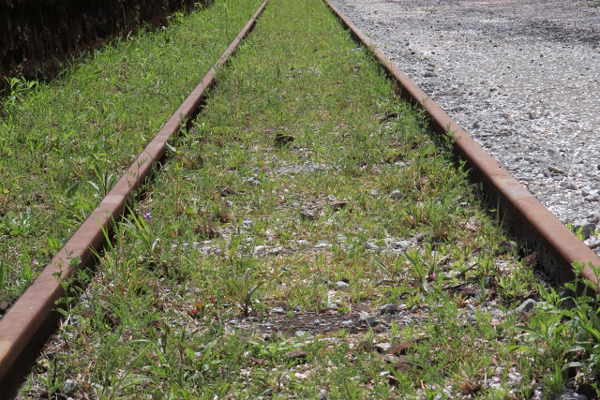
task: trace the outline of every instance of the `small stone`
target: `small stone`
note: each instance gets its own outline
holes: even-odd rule
[[[567,188],[565,189],[576,190],[578,189],[578,186],[573,182],[568,182],[565,187]]]
[[[600,223],[600,213],[596,212],[591,212],[587,217],[589,223],[597,224]]]
[[[261,181],[255,178],[251,177],[248,179],[248,183],[250,183],[252,185],[260,185],[261,183]]]
[[[306,240],[298,240],[297,242],[300,247],[305,248],[309,247],[310,245],[310,243]]]
[[[337,202],[337,197],[333,195],[328,195],[327,197],[326,195],[326,200],[331,203],[336,202]]]
[[[77,388],[77,384],[74,380],[70,379],[67,379],[62,389],[63,394],[68,396],[74,394]]]
[[[595,237],[597,238],[590,239],[587,243],[588,247],[591,249],[595,249],[599,247],[600,247],[600,237]]]
[[[361,311],[359,315],[359,322],[364,322],[369,318],[371,317],[370,314],[364,311]]]
[[[344,327],[349,327],[354,326],[354,322],[351,320],[344,320],[346,321],[342,321],[340,325]]]
[[[372,196],[376,196],[378,195],[378,191],[376,189],[372,189],[370,192],[370,193]]]
[[[297,332],[296,330],[295,336],[299,338],[306,336],[307,336],[308,333],[306,331],[298,330]]]
[[[585,222],[577,221],[579,222],[574,222],[572,225],[572,229],[574,233],[580,232],[584,239],[584,240],[590,237],[592,234],[596,229],[596,224],[594,223]]]
[[[376,251],[379,250],[379,246],[376,245],[376,244],[368,242],[366,242],[364,246],[368,250]]]
[[[320,400],[327,400],[327,393],[323,388],[322,391],[321,389],[317,395],[317,399]]]
[[[398,312],[398,306],[394,304],[385,304],[380,310],[380,314],[382,315],[394,313]]]
[[[397,242],[398,247],[393,247],[395,248],[402,249],[406,250],[410,245],[410,242],[405,240],[400,240],[402,241]]]
[[[395,200],[399,200],[403,198],[403,193],[399,190],[395,190],[391,192],[390,197]]]
[[[295,360],[306,361],[306,359],[308,354],[305,352],[301,350],[296,350],[287,354],[287,358],[290,359]]]
[[[278,255],[284,252],[282,247],[274,247],[276,248],[269,249],[268,252],[269,254]]]
[[[600,201],[600,196],[596,193],[592,193],[584,199],[587,201],[590,202],[596,202]]]
[[[328,242],[324,240],[319,240],[315,246],[316,249],[321,249],[331,247],[331,244]]]
[[[266,248],[266,247],[262,245],[259,245],[254,248],[254,252],[256,253],[264,251]]]
[[[340,281],[336,282],[336,287],[339,289],[343,289],[349,286],[349,284],[343,281]]]
[[[416,313],[418,310],[418,306],[415,305],[411,307],[410,312],[411,313]]]
[[[391,346],[391,344],[386,342],[382,343],[379,343],[374,345],[375,349],[380,353],[386,353]]]
[[[318,218],[312,210],[302,209],[300,213],[302,219],[307,220],[315,220]]]
[[[247,220],[242,221],[241,225],[242,227],[243,228],[250,229],[252,225],[253,221],[249,219],[245,219]]]
[[[560,174],[566,174],[566,172],[559,168],[551,166],[549,166],[548,169],[552,172]]]
[[[281,307],[273,307],[270,311],[271,314],[285,314],[285,310]]]
[[[521,313],[527,313],[532,312],[534,308],[536,303],[537,303],[535,300],[531,299],[526,299],[521,305],[516,308],[516,312]]]

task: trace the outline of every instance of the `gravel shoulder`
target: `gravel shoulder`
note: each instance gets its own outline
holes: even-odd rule
[[[600,9],[585,1],[505,1],[421,0],[407,1],[333,0],[333,4],[341,10],[418,85],[562,221],[576,225],[597,224],[597,213],[600,209],[600,130]]]

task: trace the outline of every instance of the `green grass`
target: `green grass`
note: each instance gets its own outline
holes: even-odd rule
[[[261,3],[255,0],[219,1],[151,34],[144,32],[123,38],[95,53],[89,62],[74,61],[61,78],[48,85],[13,79],[11,93],[2,101],[0,109],[0,200],[0,262],[5,272],[0,288],[0,302],[15,299],[47,263],[120,176],[210,68]]]
[[[565,348],[575,343],[577,325],[565,324],[559,311],[561,297],[537,284],[532,271],[522,265],[499,225],[480,207],[462,167],[453,164],[448,143],[433,143],[423,114],[401,101],[371,55],[355,44],[320,0],[272,0],[236,56],[218,75],[218,83],[197,121],[170,144],[175,148],[153,188],[117,228],[112,251],[108,252],[63,325],[22,392],[62,396],[68,378],[78,384],[70,395],[103,399],[316,398],[324,390],[328,399],[436,398],[521,399],[541,388],[546,398],[560,392],[567,377]],[[305,336],[260,332],[265,323],[281,327],[297,318],[354,318],[363,309],[376,314],[380,306],[395,303],[413,322],[394,321],[383,329],[313,329]],[[397,343],[425,337],[408,348],[406,367],[394,367],[368,345],[382,342]],[[542,295],[541,307],[527,315],[510,312],[525,299]],[[402,251],[388,247],[390,238],[409,245]],[[305,352],[300,361],[288,357],[296,349]],[[279,318],[269,312],[275,307],[286,308]]]

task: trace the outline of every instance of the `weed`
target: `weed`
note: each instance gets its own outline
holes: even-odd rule
[[[547,312],[543,305],[527,316],[508,311],[519,301],[537,291],[532,272],[516,261],[514,251],[496,252],[506,240],[498,223],[492,222],[478,204],[468,184],[464,167],[457,170],[448,154],[450,141],[440,150],[428,134],[424,116],[402,101],[389,81],[382,76],[373,57],[360,50],[320,0],[272,0],[249,37],[229,64],[217,72],[218,85],[209,95],[199,119],[172,145],[174,150],[145,198],[133,204],[130,216],[116,226],[109,249],[101,258],[100,271],[84,294],[86,300],[75,312],[85,321],[79,326],[69,325],[74,338],[65,343],[74,356],[59,355],[65,375],[84,377],[106,397],[201,398],[322,398],[340,399],[387,398],[399,394],[408,398],[507,398],[513,393],[533,394],[535,381],[554,389],[562,384],[557,370],[571,354],[562,350],[575,325],[563,321],[564,314]],[[101,192],[103,177],[88,174],[95,167],[104,174],[116,174],[114,159],[74,159],[74,179],[61,187],[75,202],[82,191]],[[128,51],[141,54],[137,60],[143,81],[153,56],[130,44]],[[237,1],[217,0],[219,15],[240,15]],[[157,35],[160,46],[172,47],[178,40],[174,31]],[[96,102],[88,112],[124,122]],[[373,350],[387,343],[402,348],[391,356]],[[149,74],[148,86],[160,92],[162,74]],[[91,180],[99,186],[83,185],[70,190],[72,184]],[[212,41],[188,41],[199,47],[211,47]],[[516,388],[513,376],[520,372],[524,379]],[[77,126],[83,113],[70,117]],[[383,305],[394,311],[380,315]],[[587,309],[579,319],[591,320]],[[233,20],[223,30],[233,32]],[[111,140],[127,140],[120,136],[107,136]],[[176,26],[188,24],[186,16]],[[101,70],[98,75],[114,78]],[[96,330],[84,326],[102,325]]]

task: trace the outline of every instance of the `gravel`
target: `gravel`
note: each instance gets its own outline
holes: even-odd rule
[[[592,2],[567,0],[505,0],[478,2],[458,0],[422,0],[400,1],[362,0],[332,0],[333,4],[347,16],[418,85],[552,212],[564,223],[589,221],[600,208],[600,9],[591,6]]]

